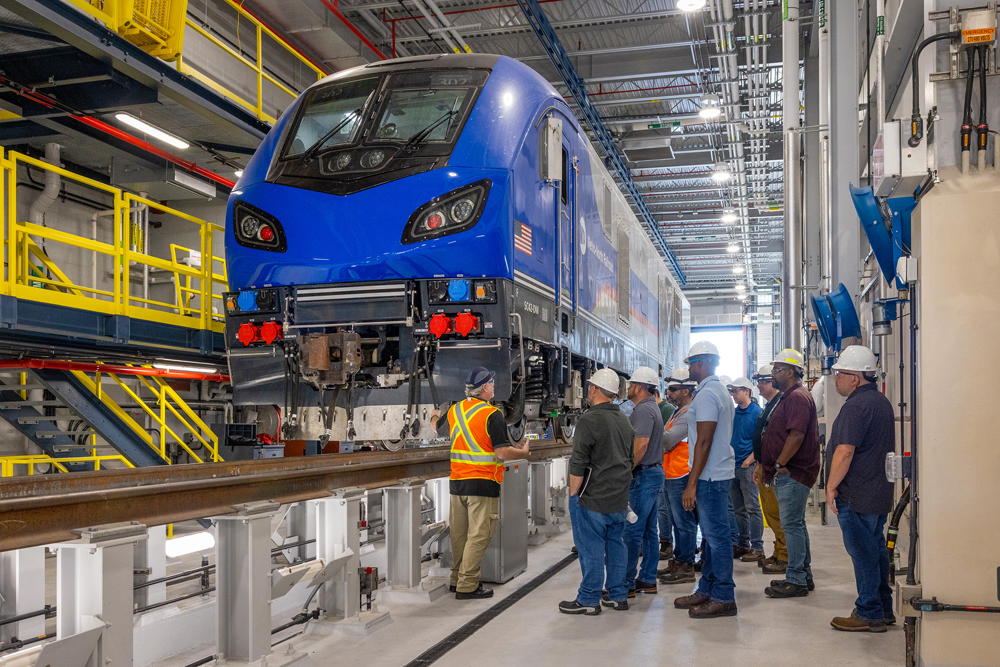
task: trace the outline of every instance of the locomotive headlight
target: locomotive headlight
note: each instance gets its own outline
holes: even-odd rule
[[[385,158],[385,151],[379,149],[375,149],[365,153],[361,160],[361,166],[365,168],[376,168],[381,165]]]
[[[243,246],[258,249],[279,252],[285,252],[287,246],[283,228],[275,217],[237,198],[233,206],[233,230],[237,243]]]
[[[490,179],[485,179],[451,191],[424,204],[412,214],[403,231],[401,242],[406,245],[464,231],[474,226],[482,215],[491,185]]]
[[[351,159],[351,155],[348,153],[343,153],[338,155],[335,159],[331,161],[335,170],[341,170],[347,167],[350,163]]]

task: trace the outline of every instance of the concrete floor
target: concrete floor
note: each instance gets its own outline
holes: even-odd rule
[[[749,665],[871,666],[903,664],[904,640],[901,624],[880,635],[840,633],[828,626],[831,617],[850,614],[856,594],[852,566],[842,544],[839,526],[819,526],[818,517],[810,517],[816,590],[806,598],[773,601],[762,594],[770,579],[753,564],[734,563],[739,615],[733,618],[698,621],[672,606],[672,598],[689,593],[690,586],[661,586],[659,595],[638,597],[628,612],[607,611],[596,617],[567,616],[557,612],[558,601],[574,598],[580,576],[579,565],[573,563],[434,663],[441,667],[487,667],[493,665],[620,664],[635,660],[636,664]],[[330,637],[302,636],[291,639],[296,652],[309,652],[316,667],[339,664],[404,665],[566,555],[573,544],[569,532],[529,550],[529,570],[504,586],[496,586],[497,595],[490,601],[457,601],[450,595],[429,605],[407,604],[380,605],[391,612],[393,624],[367,637],[334,635]],[[284,654],[288,642],[275,649]],[[766,530],[765,543],[773,536]]]

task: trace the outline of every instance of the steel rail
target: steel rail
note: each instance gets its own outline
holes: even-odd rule
[[[432,479],[450,474],[450,447],[442,446],[392,452],[367,452],[233,462],[210,463],[13,478],[0,481],[0,552],[76,539],[74,529],[132,520],[149,526],[236,513],[235,506],[258,501],[276,501],[283,504],[325,497],[333,490],[346,487],[381,488],[409,478]],[[571,454],[573,446],[552,440],[533,442],[528,460],[537,460]]]

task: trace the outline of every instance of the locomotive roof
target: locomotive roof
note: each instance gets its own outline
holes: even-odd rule
[[[427,68],[463,68],[492,69],[502,56],[491,54],[470,53],[472,54],[433,54],[379,61],[337,72],[316,83],[320,83],[360,74],[366,71],[373,70],[379,73],[422,69]]]

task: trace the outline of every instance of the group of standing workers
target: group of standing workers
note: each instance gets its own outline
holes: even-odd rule
[[[590,377],[587,390],[588,409],[577,421],[569,467],[569,510],[583,577],[576,598],[559,604],[562,613],[598,615],[603,606],[624,611],[638,594],[657,594],[658,584],[697,584],[693,593],[673,600],[694,619],[737,616],[733,561],[756,562],[766,574],[784,574],[763,590],[768,598],[804,597],[814,589],[809,535],[805,515],[809,495],[819,475],[821,454],[816,404],[802,381],[806,370],[801,353],[786,349],[755,375],[756,385],[766,404],[762,409],[753,399],[751,380],[742,377],[724,384],[716,373],[721,358],[715,345],[701,341],[692,346],[684,364],[666,380],[666,400],[661,400],[658,374],[647,366],[636,369],[628,382],[628,397],[635,407],[627,417],[618,406],[620,378],[613,369],[600,369]],[[827,501],[842,527],[845,546],[854,563],[858,595],[852,614],[830,621],[837,630],[883,632],[893,621],[884,526],[893,501],[893,486],[882,473],[885,454],[894,450],[893,408],[875,384],[876,358],[866,347],[850,346],[833,367],[837,391],[847,399],[830,431],[827,450]],[[527,456],[528,442],[511,443],[501,411],[488,404],[493,394],[493,372],[477,366],[466,381],[467,399],[452,406],[446,414],[451,437],[451,536],[454,559],[450,587],[459,599],[488,598],[494,593],[479,582],[480,563],[497,527],[504,461]],[[763,551],[764,518],[776,537],[770,558]],[[696,561],[698,528],[702,536],[700,560]]]

